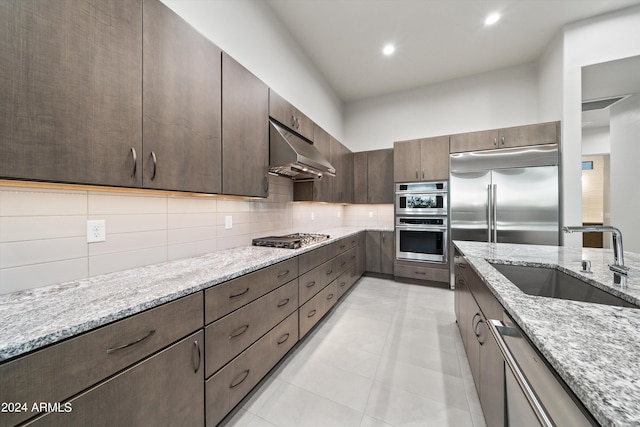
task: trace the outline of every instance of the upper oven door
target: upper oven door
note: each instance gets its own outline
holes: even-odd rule
[[[447,215],[447,193],[422,193],[396,193],[395,205],[397,214],[408,214],[413,215],[417,214],[422,215]]]

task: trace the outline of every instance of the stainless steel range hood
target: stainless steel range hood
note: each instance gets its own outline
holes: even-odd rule
[[[324,175],[335,176],[335,169],[329,162],[317,149],[313,144],[274,121],[270,119],[270,161],[269,172],[284,176],[297,180],[321,179]]]

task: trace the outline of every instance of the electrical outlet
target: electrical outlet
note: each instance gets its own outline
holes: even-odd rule
[[[369,218],[373,218],[374,215],[372,211],[369,211]]]
[[[103,242],[106,241],[106,220],[87,220],[87,243]]]
[[[311,212],[311,220],[315,220],[315,213],[313,212]]]
[[[232,216],[228,215],[226,216],[225,217],[225,229],[232,229],[233,225],[233,223]]]

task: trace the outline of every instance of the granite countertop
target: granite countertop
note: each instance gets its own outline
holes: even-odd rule
[[[522,265],[552,267],[579,278],[635,304],[640,305],[640,254],[625,253],[625,264],[631,268],[626,283],[616,284],[608,266],[613,260],[612,250],[454,241],[456,245],[495,296],[599,423],[605,426],[621,426],[640,425],[640,309],[620,307],[526,295],[492,266],[489,262]],[[584,258],[592,262],[592,273],[582,273],[581,262]]]
[[[0,295],[0,318],[2,322],[0,329],[0,362],[4,361],[160,305],[287,259],[294,257],[365,229],[361,227],[344,227],[316,232],[332,236],[329,240],[295,250],[249,246],[229,249],[194,257],[177,260],[29,290]]]

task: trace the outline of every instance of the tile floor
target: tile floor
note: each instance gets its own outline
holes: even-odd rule
[[[224,422],[225,427],[335,427],[432,426],[479,427],[485,424],[460,336],[455,321],[453,292],[447,289],[405,284],[377,278],[363,277],[337,306],[310,333]]]

